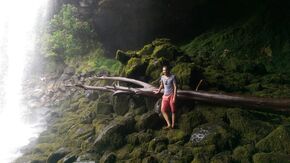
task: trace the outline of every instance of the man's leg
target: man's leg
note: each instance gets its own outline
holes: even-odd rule
[[[175,126],[175,113],[173,111],[172,116],[172,126],[170,127],[174,128]]]
[[[170,125],[169,117],[166,111],[166,110],[169,106],[169,102],[164,100],[162,100],[161,111],[162,114],[167,124],[167,128],[168,128],[172,125]]]
[[[170,106],[172,115],[171,119],[172,117],[172,121],[170,122],[172,122],[172,126],[170,127],[174,128],[175,126],[175,102],[173,102],[173,95],[170,99]]]

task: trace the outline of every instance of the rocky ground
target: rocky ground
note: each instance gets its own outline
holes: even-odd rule
[[[27,162],[34,163],[60,163],[133,162],[184,162],[203,163],[210,162],[214,163],[239,162],[252,162],[256,163],[277,162],[290,162],[290,120],[288,116],[256,111],[246,111],[241,108],[235,108],[205,104],[193,101],[178,100],[177,107],[177,128],[168,130],[161,129],[165,124],[163,119],[160,115],[160,101],[154,98],[135,95],[120,95],[114,96],[106,92],[96,92],[73,87],[65,87],[69,84],[81,83],[94,86],[110,85],[112,82],[96,80],[94,76],[109,75],[104,72],[96,72],[76,73],[74,68],[68,66],[60,76],[48,75],[35,79],[26,82],[27,102],[31,108],[38,108],[42,106],[49,107],[47,122],[47,130],[40,134],[39,138],[29,146],[23,149],[24,155],[14,162],[21,163]],[[199,65],[195,64],[191,57],[184,53],[177,47],[171,44],[169,39],[160,39],[149,44],[137,51],[117,52],[116,57],[124,66],[121,75],[146,81],[156,85],[162,65],[167,64],[172,66],[172,72],[178,76],[179,88],[186,89],[194,89],[199,80],[207,77]],[[210,90],[210,83],[206,83],[200,88]]]

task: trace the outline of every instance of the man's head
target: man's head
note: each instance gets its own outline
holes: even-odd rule
[[[162,71],[163,74],[165,75],[169,75],[170,74],[170,70],[168,66],[163,66]]]

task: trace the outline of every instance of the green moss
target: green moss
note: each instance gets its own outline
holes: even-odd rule
[[[179,122],[179,128],[183,131],[188,134],[191,134],[192,130],[199,125],[205,122],[205,119],[201,113],[196,111],[192,111],[181,115]]]
[[[267,136],[256,144],[256,148],[260,151],[265,152],[281,152],[285,153],[290,154],[290,127],[288,126],[279,126]]]
[[[210,162],[213,163],[232,163],[233,161],[232,157],[231,156],[231,152],[225,151],[227,152],[222,152],[217,154],[211,158]]]
[[[151,55],[153,52],[154,48],[152,44],[148,44],[144,46],[141,50],[137,51],[137,55],[142,56],[147,55]]]
[[[136,58],[132,57],[128,62],[126,66],[125,67],[125,75],[129,77],[138,76],[142,76],[145,72],[147,65],[147,63],[143,62],[142,61],[140,58]]]
[[[113,109],[113,105],[106,103],[99,102],[97,105],[96,112],[98,114],[109,114],[114,112]]]
[[[214,145],[207,145],[209,146],[195,147],[193,148],[192,151],[193,154],[195,159],[194,158],[193,162],[209,162],[210,158],[217,152],[216,146]]]
[[[230,127],[234,129],[240,133],[242,137],[242,142],[246,143],[255,142],[264,137],[271,132],[274,128],[274,126],[268,122],[263,122],[265,121],[258,120],[254,117],[249,112],[238,109],[229,109],[227,112],[227,116],[229,120],[230,124]]]
[[[188,89],[190,88],[188,87],[196,87],[197,85],[197,84],[201,78],[201,73],[199,72],[200,70],[192,63],[179,63],[171,69],[172,73],[176,75],[178,82],[181,88]]]
[[[250,144],[246,144],[248,145],[240,146],[236,147],[233,151],[233,152],[232,156],[234,160],[238,162],[249,163],[251,162],[251,158],[253,154],[255,151],[254,145]]]
[[[289,163],[290,161],[289,162],[290,158],[290,155],[288,155],[281,153],[258,153],[253,156],[253,163]]]

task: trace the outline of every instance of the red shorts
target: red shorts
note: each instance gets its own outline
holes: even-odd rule
[[[162,112],[166,112],[170,106],[170,108],[172,113],[175,113],[175,102],[174,104],[173,99],[174,95],[172,94],[167,96],[163,95],[162,97],[162,101],[161,110]]]

